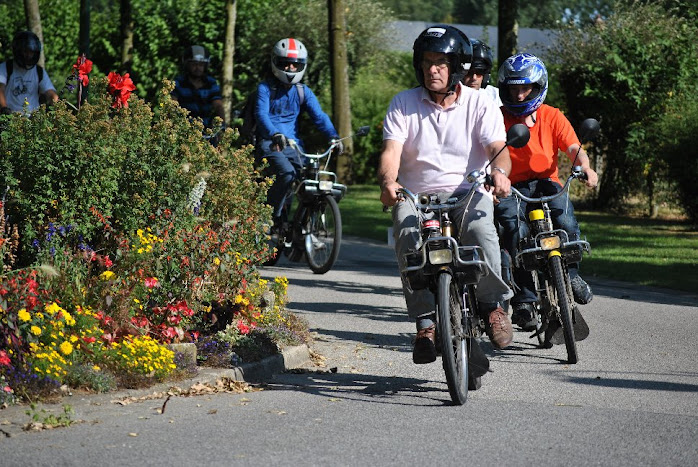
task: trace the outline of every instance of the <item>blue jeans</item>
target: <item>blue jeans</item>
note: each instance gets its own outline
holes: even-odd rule
[[[528,214],[527,203],[518,199],[513,194],[508,197],[499,199],[499,204],[495,206],[495,219],[500,225],[502,229],[500,235],[502,247],[506,249],[514,260],[517,247],[521,238],[525,238],[528,233]],[[571,242],[580,239],[580,229],[574,213],[574,209],[568,195],[563,195],[548,203],[554,228],[566,230]],[[515,267],[513,276],[515,282],[519,289],[511,300],[511,304],[537,302],[532,273],[523,269]],[[549,179],[522,181],[513,185],[525,196],[534,198],[556,194],[562,189],[561,185]],[[569,273],[571,278],[578,275],[578,264],[568,264]]]
[[[282,151],[271,151],[271,140],[263,140],[260,145],[262,157],[267,159],[269,166],[268,170],[276,177],[274,182],[267,192],[267,202],[273,209],[273,216],[278,219],[282,214],[282,209],[286,200],[290,186],[300,175],[304,165],[304,162],[299,154],[292,147],[288,146]]]

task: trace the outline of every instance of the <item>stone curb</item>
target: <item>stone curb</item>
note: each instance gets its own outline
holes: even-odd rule
[[[186,381],[186,383],[214,383],[217,379],[224,378],[229,378],[236,381],[253,382],[264,382],[273,376],[273,374],[282,372],[292,368],[296,368],[310,362],[310,351],[307,345],[303,344],[298,346],[291,347],[284,349],[281,353],[267,357],[258,362],[249,363],[233,368],[213,368],[199,367],[199,374],[196,376]]]

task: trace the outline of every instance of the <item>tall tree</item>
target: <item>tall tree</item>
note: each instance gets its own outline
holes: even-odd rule
[[[80,13],[79,44],[79,54],[85,54],[88,58],[90,55],[90,0],[80,0]]]
[[[235,34],[237,15],[237,0],[226,0],[225,8],[226,12],[226,23],[224,48],[223,52],[222,75],[222,89],[224,113],[226,122],[231,122],[233,97],[233,73],[235,50]]]
[[[351,112],[349,92],[348,64],[346,38],[346,23],[345,12],[346,6],[344,0],[328,0],[329,22],[330,55],[332,92],[332,102],[333,116],[340,136],[348,136],[351,132]],[[353,150],[352,140],[346,140],[345,150],[343,154],[339,155],[337,161],[337,174],[339,179],[346,183],[352,183],[352,166],[351,162]]]
[[[509,56],[513,55],[517,52],[518,32],[518,0],[499,0],[498,27],[498,63],[503,63]]]
[[[27,26],[29,30],[33,31],[38,37],[42,44],[44,43],[38,0],[24,0],[25,13]],[[44,67],[45,57],[43,47],[42,49],[38,64]]]

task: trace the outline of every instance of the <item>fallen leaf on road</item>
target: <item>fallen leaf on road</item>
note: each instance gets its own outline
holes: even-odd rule
[[[211,414],[215,414],[217,413],[217,409],[211,409],[206,413]]]
[[[138,433],[132,432],[128,434],[128,436],[135,437],[139,436],[138,435]]]

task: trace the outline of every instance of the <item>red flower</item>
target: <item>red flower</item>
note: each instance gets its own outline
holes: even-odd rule
[[[90,344],[95,342],[96,340],[96,338],[94,337],[84,337],[83,340],[85,343]]]
[[[6,352],[4,351],[0,351],[0,365],[9,366],[11,366],[11,361]]]
[[[154,277],[148,277],[150,278],[145,278],[144,282],[146,287],[150,289],[157,287],[159,284],[158,279]]]
[[[113,264],[112,260],[107,256],[106,256],[104,260],[104,264],[106,268],[110,268]]]
[[[245,335],[250,333],[251,328],[242,321],[243,320],[238,320],[237,325],[237,329],[239,330],[241,334]]]
[[[132,317],[131,319],[131,323],[138,327],[143,328],[147,328],[150,324],[149,320],[145,317],[141,316],[136,316],[138,317]]]
[[[83,86],[87,86],[89,82],[88,74],[92,71],[93,62],[86,58],[84,54],[77,58],[77,62],[72,66],[78,73],[78,79],[82,84]]]
[[[171,327],[166,327],[162,332],[163,336],[167,337],[168,338],[175,338],[177,335],[177,333],[175,329]]]
[[[136,88],[128,73],[127,73],[122,76],[111,71],[108,76],[109,83],[108,86],[108,91],[114,98],[114,102],[111,107],[115,108],[128,107],[128,100],[132,91],[134,91]]]

